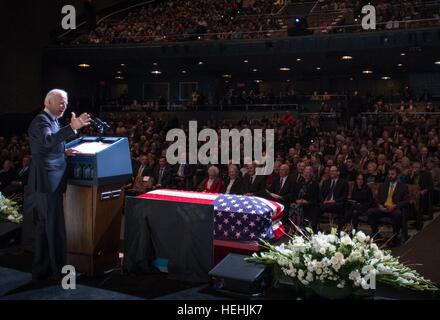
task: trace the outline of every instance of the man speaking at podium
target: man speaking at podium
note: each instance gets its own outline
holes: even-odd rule
[[[45,109],[34,118],[28,130],[32,159],[29,174],[29,195],[37,214],[34,257],[32,272],[34,281],[47,279],[56,280],[61,279],[61,271],[66,262],[66,240],[64,219],[63,200],[62,196],[66,189],[66,155],[73,155],[73,151],[65,149],[65,141],[76,134],[78,130],[90,123],[90,115],[84,113],[77,117],[72,111],[71,124],[61,128],[57,119],[62,117],[67,108],[68,102],[67,92],[57,89],[53,89],[47,95],[44,102]]]

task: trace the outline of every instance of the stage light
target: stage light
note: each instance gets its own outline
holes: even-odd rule
[[[122,71],[117,71],[117,74],[122,74]]]
[[[182,74],[186,74],[188,72],[186,70],[182,70]]]
[[[391,80],[391,77],[387,76],[384,76],[380,78],[383,80]]]
[[[228,74],[223,74],[222,77],[225,78],[232,78],[232,75]]]
[[[321,70],[321,67],[316,67],[316,70],[319,70],[317,71]]]
[[[121,67],[125,67],[126,65],[123,63],[120,64]]]
[[[151,73],[155,75],[160,75],[162,72],[159,70],[153,70]]]
[[[396,66],[401,67],[404,65],[400,63]]]
[[[283,71],[289,71],[292,70],[288,67],[282,67],[278,70]]]
[[[433,64],[437,65],[440,65],[440,61],[437,61]]]
[[[261,83],[264,81],[262,80],[254,80],[255,83]]]
[[[115,79],[118,80],[123,80],[126,79],[122,76],[116,76]]]
[[[90,64],[82,63],[78,65],[80,68],[88,68],[92,66]]]
[[[154,62],[153,65],[156,66],[158,65],[157,62]]]
[[[406,56],[406,53],[402,53],[399,55],[403,56]]]
[[[373,71],[368,69],[364,70],[361,72],[364,74],[373,74]]]
[[[246,63],[250,62],[247,60],[242,61],[245,63]]]
[[[198,64],[199,65],[203,65],[204,64],[203,61],[199,61]]]
[[[341,57],[341,60],[352,60],[353,58],[353,57],[349,55],[345,55]]]
[[[258,69],[254,69],[251,71],[256,72],[258,71]]]
[[[302,59],[298,58],[295,60],[298,62],[302,61]]]

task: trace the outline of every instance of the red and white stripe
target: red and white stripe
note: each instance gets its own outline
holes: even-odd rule
[[[157,200],[177,202],[191,203],[202,204],[208,204],[208,205],[212,204],[219,194],[210,193],[206,193],[187,191],[176,190],[164,189],[158,189],[141,195],[137,197],[139,198]]]

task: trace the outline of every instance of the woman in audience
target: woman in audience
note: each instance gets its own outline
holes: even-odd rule
[[[222,184],[221,193],[226,194],[242,194],[243,190],[243,187],[239,169],[238,169],[237,165],[232,164],[228,166],[228,177],[224,183]]]
[[[377,166],[376,162],[370,161],[367,166],[367,173],[365,176],[365,182],[368,183],[379,183],[381,180],[381,176],[378,172],[377,170]]]
[[[346,222],[352,222],[353,228],[357,230],[358,226],[359,216],[365,215],[368,209],[374,207],[375,203],[372,191],[368,185],[363,175],[359,174],[356,178],[349,203],[349,208],[347,211]]]
[[[197,191],[201,192],[216,193],[220,193],[222,185],[222,181],[219,177],[219,169],[215,166],[211,166],[208,170],[208,177],[203,180],[199,185],[197,189]]]

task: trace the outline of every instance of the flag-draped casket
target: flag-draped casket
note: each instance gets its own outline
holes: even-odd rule
[[[152,191],[141,196],[142,198],[166,201],[207,204],[213,205],[214,215],[214,239],[222,240],[245,241],[251,241],[260,239],[269,240],[276,240],[282,236],[284,230],[280,220],[284,212],[284,208],[281,204],[263,198],[239,195],[215,194],[185,191],[163,189]]]

